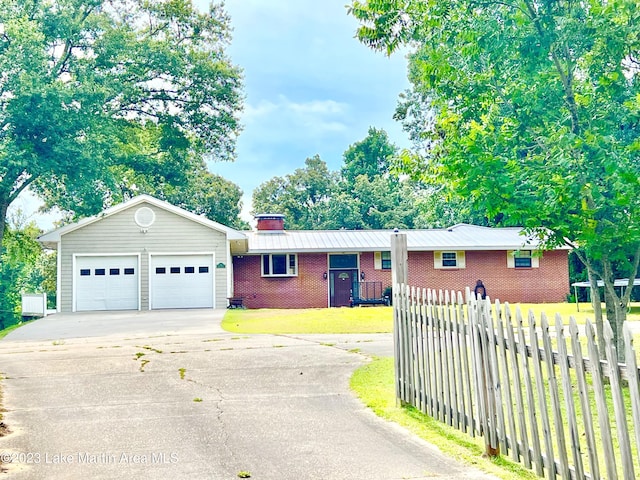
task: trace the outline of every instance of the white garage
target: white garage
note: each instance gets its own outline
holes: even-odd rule
[[[215,295],[214,282],[214,254],[153,254],[150,259],[150,309],[190,308],[213,308]]]
[[[233,296],[232,257],[246,253],[248,241],[244,233],[147,195],[140,195],[105,210],[94,217],[85,218],[40,236],[39,240],[45,247],[57,250],[57,310],[61,312],[119,310],[136,310],[194,308],[226,308],[229,297]]]
[[[139,257],[135,255],[114,255],[112,256],[76,256],[74,264],[75,306],[75,311],[95,311],[139,309]]]

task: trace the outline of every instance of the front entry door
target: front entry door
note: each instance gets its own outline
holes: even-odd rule
[[[355,276],[357,274],[357,270],[352,270],[330,270],[330,306],[335,307],[350,306],[351,293]]]

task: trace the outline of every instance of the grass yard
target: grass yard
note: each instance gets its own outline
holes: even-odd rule
[[[555,318],[556,312],[560,314],[565,324],[568,324],[570,316],[574,316],[578,324],[585,324],[587,318],[593,322],[595,318],[593,309],[590,303],[579,303],[579,312],[575,303],[554,303],[550,304],[510,304],[513,316],[515,313],[515,307],[519,306],[526,322],[526,318],[530,309],[533,311],[538,320],[542,312],[546,313],[548,320],[555,325]],[[630,306],[627,316],[627,321],[640,321],[640,303],[634,301]],[[606,310],[604,304],[602,304],[603,314],[606,319]]]
[[[228,331],[238,333],[300,334],[311,333],[334,333],[338,334],[347,333],[384,333],[392,331],[392,307],[375,306],[377,307],[307,309],[258,309],[254,310],[236,309],[231,309],[226,312],[221,326]]]
[[[2,330],[0,330],[0,339],[4,338],[7,335],[11,332],[31,321],[33,321],[34,320],[30,320],[28,321],[22,321],[13,325],[10,326]]]
[[[511,461],[505,457],[491,458],[483,457],[484,449],[484,441],[480,438],[473,438],[464,433],[423,414],[418,410],[410,406],[402,407],[397,405],[395,396],[394,381],[393,358],[376,358],[372,362],[356,371],[351,379],[351,387],[362,401],[379,416],[402,426],[427,441],[437,446],[444,454],[462,462],[476,467],[499,478],[509,480],[538,478],[535,473]]]
[[[308,333],[387,333],[392,331],[392,307],[375,306],[375,307],[301,309],[230,309],[226,313],[221,326],[226,330],[237,333],[301,334]],[[554,303],[552,304],[511,304],[515,323],[515,307],[519,305],[527,325],[528,310],[532,309],[538,321],[542,312],[546,313],[551,324],[555,324],[555,314],[560,312],[565,324],[568,324],[570,316],[574,316],[578,324],[584,324],[587,318],[594,321],[594,313],[590,304],[581,302],[579,313],[575,304],[565,303]],[[627,319],[631,321],[640,321],[640,303],[632,303]]]

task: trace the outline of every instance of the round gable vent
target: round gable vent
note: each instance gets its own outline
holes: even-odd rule
[[[139,227],[143,228],[147,228],[151,226],[155,221],[155,215],[154,211],[150,208],[145,206],[138,209],[135,213],[134,218],[135,222]]]

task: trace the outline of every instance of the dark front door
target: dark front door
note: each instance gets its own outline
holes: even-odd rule
[[[335,307],[350,306],[350,300],[353,283],[357,270],[330,270],[330,306]]]

